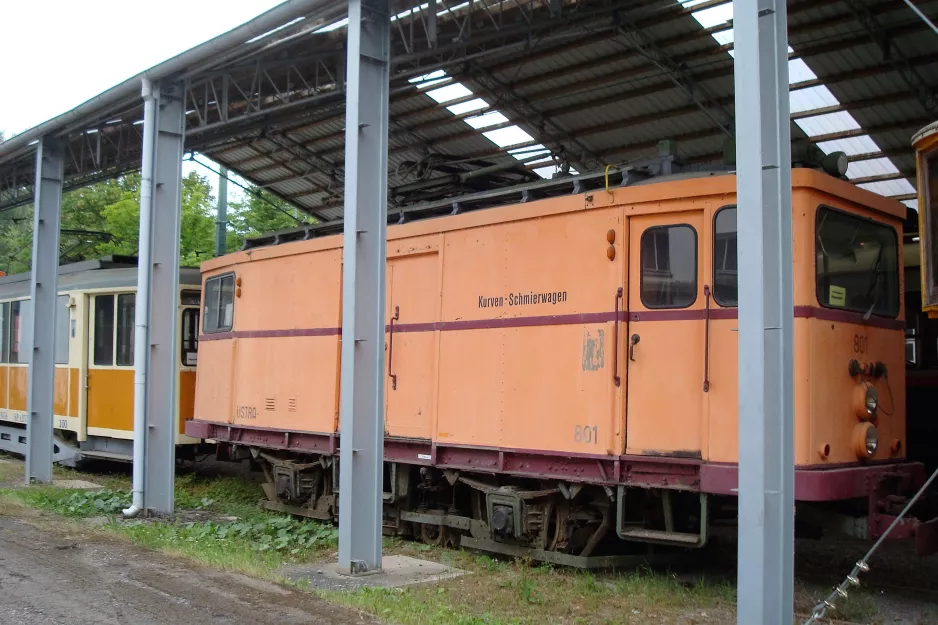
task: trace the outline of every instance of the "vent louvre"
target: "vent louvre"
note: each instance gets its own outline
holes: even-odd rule
[[[295,397],[292,397],[288,398],[288,411],[291,412],[296,412],[297,406],[297,401]]]
[[[266,397],[265,400],[265,411],[272,411],[276,410],[276,399],[272,397]]]

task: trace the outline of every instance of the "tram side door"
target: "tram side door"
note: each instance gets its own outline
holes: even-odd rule
[[[87,418],[88,434],[123,437],[119,432],[133,432],[133,410],[134,376],[133,364],[135,301],[135,293],[107,293],[90,295],[90,306],[87,359]]]
[[[703,403],[705,307],[702,276],[705,219],[702,210],[629,217],[630,252],[629,263],[627,331],[624,344],[628,365],[627,387],[626,453],[698,457],[701,449],[701,420]]]
[[[424,252],[388,258],[386,281],[386,311],[385,388],[386,406],[385,429],[388,436],[406,438],[430,439],[435,425],[436,372],[438,349],[438,332],[434,331],[432,325],[439,317],[439,255],[435,252]]]

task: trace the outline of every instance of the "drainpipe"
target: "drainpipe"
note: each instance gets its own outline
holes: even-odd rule
[[[133,518],[140,514],[144,509],[147,371],[148,365],[148,318],[150,287],[151,244],[151,221],[153,188],[154,148],[156,133],[156,97],[151,80],[144,78],[142,82],[142,95],[144,102],[144,116],[141,172],[137,291],[135,301],[134,370],[134,406],[133,421],[134,427],[132,489],[132,505],[121,512],[126,518]]]

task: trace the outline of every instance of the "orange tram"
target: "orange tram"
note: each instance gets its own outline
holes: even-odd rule
[[[388,231],[386,289],[385,532],[424,540],[579,566],[602,565],[636,543],[702,548],[717,525],[735,523],[737,475],[737,212],[733,174],[696,172],[646,177],[650,170],[635,169],[618,174],[556,179],[505,192],[487,192],[409,208]],[[810,168],[792,170],[794,303],[796,514],[799,525],[849,529],[871,539],[880,536],[925,477],[922,464],[906,461],[903,259],[899,250],[906,207]],[[236,458],[253,458],[265,469],[268,507],[322,519],[337,518],[342,240],[339,224],[328,223],[255,240],[246,249],[203,263],[202,314],[194,419],[186,423],[187,436],[218,441]],[[915,539],[920,554],[938,548],[937,524],[913,518],[903,522],[891,537]]]

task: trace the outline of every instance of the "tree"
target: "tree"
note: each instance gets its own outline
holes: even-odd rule
[[[65,194],[62,203],[62,230],[60,250],[63,263],[113,254],[134,255],[138,252],[140,174],[131,174],[116,179],[94,184]],[[207,179],[192,171],[182,182],[180,261],[183,266],[196,266],[212,256],[214,245],[214,199]],[[0,228],[0,263],[8,274],[29,271],[31,255],[32,223],[32,206],[27,206],[11,213]]]
[[[232,203],[229,209],[229,232],[227,240],[227,249],[231,251],[239,249],[244,239],[276,231],[303,226],[315,221],[283,200],[265,190],[255,187],[247,187],[244,201]]]

